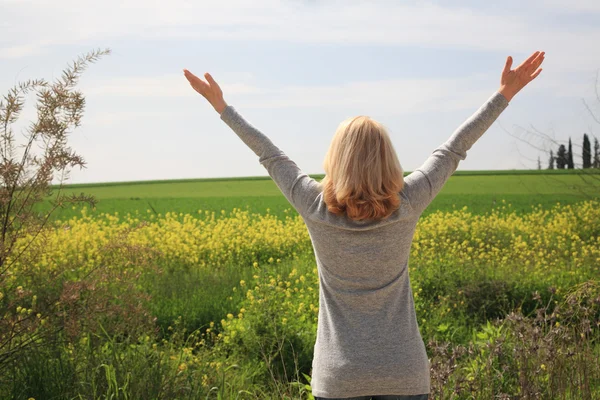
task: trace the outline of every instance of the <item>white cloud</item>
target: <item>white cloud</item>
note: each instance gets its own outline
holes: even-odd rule
[[[82,90],[88,95],[115,96],[122,96],[165,97],[188,97],[198,95],[191,87],[183,74],[179,75],[167,75],[151,77],[122,77],[92,80],[81,85]],[[256,87],[243,83],[221,84],[223,90],[227,93],[232,94],[254,94],[263,91]]]
[[[0,50],[0,59],[4,58],[5,59],[17,59],[36,54],[39,54],[43,50],[38,46],[30,44],[26,44],[24,45],[13,46],[2,48]]]
[[[21,0],[2,4],[11,23],[0,26],[0,37],[12,38],[9,44],[0,42],[0,58],[15,58],[28,56],[48,49],[53,45],[103,42],[109,45],[114,40],[143,38],[148,39],[279,41],[313,43],[392,45],[468,49],[487,52],[496,51],[515,56],[541,49],[547,52],[547,65],[557,73],[590,72],[600,67],[600,53],[591,50],[600,40],[600,25],[576,27],[556,24],[556,18],[544,19],[544,13],[555,12],[554,17],[563,12],[593,12],[600,9],[600,2],[580,0],[566,2],[551,0],[547,8],[535,3],[523,4],[523,10],[514,15],[487,14],[479,10],[455,7],[450,8],[426,3],[410,4],[398,2],[380,2],[325,0],[317,2],[304,2],[280,0],[210,2],[177,0],[166,2],[150,2],[139,0],[105,0],[101,2],[74,0],[63,0],[52,2],[41,0]],[[440,60],[440,68],[444,67],[445,60]]]
[[[447,111],[471,107],[493,93],[495,81],[491,76],[477,75],[465,78],[415,79],[403,79],[350,82],[336,85],[300,86],[289,85],[275,86],[257,86],[243,82],[221,83],[225,98],[246,109],[305,108],[347,108],[380,113],[397,114],[434,111]],[[183,77],[178,75],[167,75],[152,77],[126,77],[89,81],[81,88],[87,96],[115,98],[130,97],[187,97],[198,96]],[[119,118],[127,118],[127,113],[123,113]],[[133,113],[130,118],[137,118],[138,114]],[[490,88],[482,90],[481,86]]]
[[[581,13],[585,12],[600,13],[600,2],[596,0],[571,0],[567,1],[561,0],[539,0],[535,2],[541,7],[547,7],[558,10],[565,13]]]
[[[483,90],[477,88],[476,79],[467,78],[463,79],[426,79],[392,80],[353,82],[340,85],[320,86],[290,86],[267,92],[262,96],[253,96],[250,100],[238,95],[241,104],[246,108],[262,108],[269,109],[294,107],[361,110],[368,113],[380,113],[393,114],[416,113],[434,111],[446,111],[465,108],[473,105],[473,101],[480,102],[487,95],[491,95],[495,89]]]
[[[495,91],[501,66],[498,71],[459,78],[399,79],[361,81],[351,81],[334,85],[258,85],[254,83],[254,77],[250,74],[239,74],[229,82],[219,81],[228,102],[246,109],[317,108],[324,109],[346,109],[361,112],[393,115],[467,109],[475,107]],[[82,90],[88,96],[119,99],[125,97],[135,97],[180,98],[199,96],[189,85],[182,75],[172,74],[159,76],[109,78],[89,80],[82,84]],[[589,80],[561,78],[561,72],[549,69],[527,87],[527,92],[533,94],[540,92],[557,97],[591,97],[594,90],[592,73]],[[116,115],[103,116],[104,120],[98,122],[104,124],[122,120],[138,118],[139,114],[123,112]]]
[[[96,127],[119,126],[121,123],[134,120],[149,120],[155,122],[161,120],[185,116],[185,113],[181,112],[163,111],[154,111],[115,111],[97,112],[84,118],[83,126]]]
[[[392,2],[336,1],[323,1],[315,3],[269,0],[250,2],[240,0],[224,2],[192,2],[181,0],[173,0],[168,3],[160,2],[109,0],[94,2],[67,0],[52,2],[37,0],[25,0],[9,4],[14,18],[20,18],[28,23],[9,26],[11,37],[18,37],[21,45],[36,46],[50,44],[79,43],[95,39],[108,39],[118,37],[161,37],[263,40],[351,44],[362,43],[400,45],[421,45],[438,47],[453,46],[486,50],[505,50],[530,51],[529,41],[551,41],[570,32],[558,30],[541,32],[527,20],[527,15],[503,16],[488,15],[466,8],[446,8],[430,4],[410,5]]]

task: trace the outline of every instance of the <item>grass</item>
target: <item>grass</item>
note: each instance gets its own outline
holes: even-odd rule
[[[66,194],[91,194],[99,200],[96,209],[92,214],[110,213],[133,214],[137,211],[142,219],[151,213],[196,213],[200,210],[218,211],[230,211],[234,208],[246,208],[252,212],[273,214],[282,217],[286,209],[295,212],[270,177],[242,177],[160,181],[121,182],[65,185],[62,191]],[[488,212],[504,200],[512,205],[512,209],[518,212],[529,212],[533,205],[551,206],[557,203],[572,204],[582,200],[600,197],[600,173],[579,170],[526,170],[522,171],[457,171],[449,180],[441,192],[423,214],[426,215],[435,210],[448,211],[466,206],[474,213],[479,214]],[[65,219],[80,214],[78,209],[65,209],[54,212],[53,218]],[[48,209],[50,202],[45,202],[38,210]],[[322,175],[314,175],[314,179],[321,180]]]
[[[232,289],[239,285],[240,280],[251,281],[252,275],[256,273],[253,269],[242,267],[238,265],[226,265],[219,269],[182,269],[167,271],[160,275],[154,274],[146,274],[140,283],[152,297],[149,305],[151,313],[157,317],[157,325],[163,328],[163,334],[176,318],[181,317],[181,323],[191,331],[198,328],[207,329],[209,321],[218,321],[229,313],[235,313],[246,293]],[[289,269],[292,262],[288,261],[284,264]]]

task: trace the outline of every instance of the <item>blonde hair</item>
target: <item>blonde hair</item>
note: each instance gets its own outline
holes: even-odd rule
[[[366,116],[358,116],[342,122],[336,130],[323,164],[326,175],[321,182],[323,190],[323,198],[330,212],[340,215],[346,213],[349,218],[355,220],[387,218],[400,206],[400,199],[399,194],[404,184],[403,171],[386,129],[379,123]]]

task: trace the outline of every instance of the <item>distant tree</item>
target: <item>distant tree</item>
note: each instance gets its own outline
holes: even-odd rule
[[[538,155],[537,168],[539,170],[541,170],[541,160],[539,156]]]
[[[597,138],[595,138],[594,141],[594,153],[593,168],[600,168],[600,144]]]
[[[565,136],[556,136],[554,132],[549,134],[532,126],[528,127],[521,127],[514,133],[506,131],[510,135],[537,151],[548,170],[571,168],[575,167],[573,157],[577,158],[579,169],[572,170],[573,181],[565,182],[560,182],[550,176],[547,177],[549,184],[560,184],[568,191],[589,199],[596,199],[600,190],[600,134],[594,137],[594,148],[590,150],[591,167],[596,169],[582,168],[578,158],[582,155],[578,148],[582,142],[575,138],[575,151],[579,153],[574,157],[572,139],[567,142]],[[597,73],[595,90],[597,103],[593,105],[582,99],[585,108],[594,122],[600,126],[600,112],[594,110],[600,110],[600,68]],[[592,135],[588,130],[586,134],[591,146]],[[589,157],[585,162],[586,168],[588,164]]]
[[[569,138],[568,148],[567,159],[567,165],[568,169],[574,169],[573,155],[572,148],[571,138]]]
[[[567,153],[565,146],[561,144],[558,150],[556,159],[556,163],[557,169],[565,169],[566,166],[568,162]]]
[[[592,161],[591,144],[587,134],[585,133],[584,132],[583,141],[582,160],[583,168],[591,168],[592,164],[591,159]]]

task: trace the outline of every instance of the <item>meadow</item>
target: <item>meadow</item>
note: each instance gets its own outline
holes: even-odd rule
[[[247,177],[243,178],[225,178],[182,180],[123,182],[63,185],[64,193],[79,194],[83,192],[97,198],[99,202],[93,215],[117,212],[122,215],[139,211],[141,219],[149,211],[154,214],[170,212],[183,213],[195,213],[199,210],[230,212],[234,208],[244,208],[251,212],[264,213],[268,208],[271,214],[283,217],[290,206],[269,177]],[[493,210],[502,199],[511,204],[516,212],[529,212],[533,205],[551,206],[558,202],[569,204],[596,197],[600,191],[600,174],[593,170],[524,170],[520,171],[456,171],[424,215],[436,210],[449,211],[466,206],[475,213],[484,213]],[[79,214],[79,210],[67,210],[53,212],[53,218],[68,218]],[[320,180],[323,175],[312,175],[315,179]],[[39,209],[48,209],[48,202]]]
[[[310,399],[310,370],[318,310],[318,275],[306,226],[269,179],[252,178],[83,185],[70,185],[64,190],[95,195],[99,201],[96,209],[65,209],[53,216],[52,223],[33,243],[26,237],[15,246],[20,259],[10,260],[6,292],[0,292],[2,318],[0,329],[0,398],[31,399],[63,398],[126,399]],[[598,176],[565,171],[468,171],[454,175],[420,220],[411,250],[409,271],[420,328],[431,361],[432,399],[600,399],[600,198]],[[7,332],[18,332],[7,348]]]

